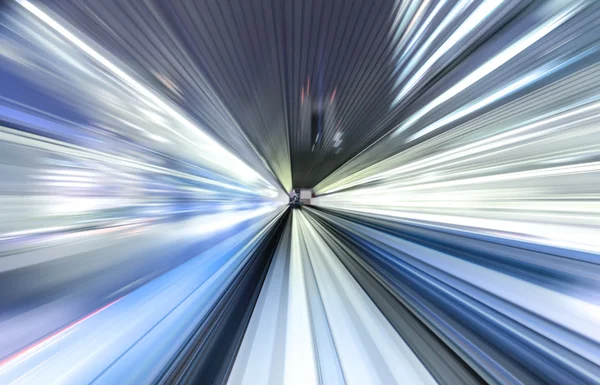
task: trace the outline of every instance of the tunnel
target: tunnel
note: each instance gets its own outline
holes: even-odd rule
[[[0,2],[0,385],[72,385],[600,385],[600,0],[12,0]]]

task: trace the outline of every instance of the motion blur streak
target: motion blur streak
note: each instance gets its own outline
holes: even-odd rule
[[[600,384],[600,2],[591,0],[364,0],[242,1],[12,0],[0,5],[0,384],[82,384],[361,385]]]

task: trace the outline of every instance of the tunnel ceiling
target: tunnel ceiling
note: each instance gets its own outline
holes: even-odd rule
[[[192,116],[256,167],[266,162],[285,188],[296,187],[313,186],[392,127],[390,120],[391,84],[393,73],[392,50],[394,38],[392,31],[396,6],[393,1],[280,1],[103,1],[59,0],[47,8],[84,33],[142,77],[176,102]],[[319,139],[315,141],[315,132],[310,132],[316,112]],[[249,142],[263,158],[247,151]]]

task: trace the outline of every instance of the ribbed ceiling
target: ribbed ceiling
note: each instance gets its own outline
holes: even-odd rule
[[[256,167],[265,161],[286,189],[296,187],[313,186],[370,143],[390,125],[376,125],[388,112],[392,96],[390,92],[392,72],[391,45],[395,5],[393,1],[215,1],[59,1],[51,7],[61,17],[94,40],[98,45],[107,49],[133,71],[175,101],[192,116]],[[321,103],[324,112],[322,134],[316,146],[311,139],[311,114]],[[249,142],[264,159],[248,150]]]

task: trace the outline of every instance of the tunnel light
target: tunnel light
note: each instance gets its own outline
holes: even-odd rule
[[[179,113],[159,96],[147,88],[98,52],[73,34],[62,25],[40,9],[26,0],[15,0],[25,9],[50,27],[116,76],[132,89],[158,111],[162,111],[187,129],[190,134],[199,137],[193,140],[181,134],[179,130],[165,126],[171,133],[194,147],[199,148],[198,156],[234,174],[245,181],[251,182],[259,180],[270,186],[268,182],[254,170],[211,138],[196,125]]]
[[[149,136],[152,139],[157,142],[164,143],[171,143],[171,141],[170,140],[159,135],[154,134],[150,133]]]
[[[424,107],[414,114],[397,128],[392,135],[393,138],[411,127],[428,113],[462,92],[500,67],[551,32],[576,14],[581,9],[582,1],[571,7],[552,18],[511,45],[479,67],[453,86]]]
[[[415,74],[406,84],[399,93],[393,102],[392,107],[396,105],[414,87],[439,59],[460,41],[477,27],[501,5],[503,1],[491,0],[483,3],[470,15],[442,45],[419,69]],[[450,14],[444,21],[444,26],[440,25],[437,31],[438,33],[451,21],[455,18],[459,11],[466,7],[467,2],[462,2],[455,7],[455,11]],[[435,37],[433,34],[430,40]]]

